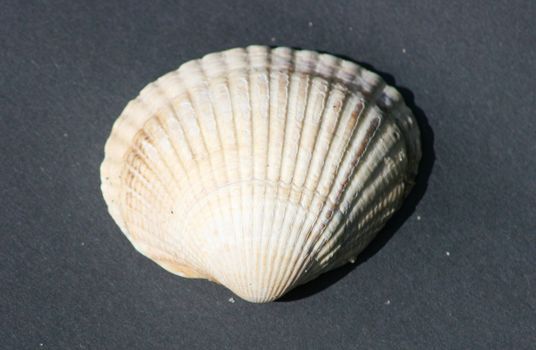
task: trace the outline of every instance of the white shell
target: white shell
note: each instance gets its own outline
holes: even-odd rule
[[[145,87],[137,98],[130,102],[116,122],[105,148],[105,158],[101,167],[102,191],[110,213],[123,232],[140,252],[175,274],[212,280],[222,284],[244,299],[254,302],[266,302],[276,299],[294,287],[347,262],[361,252],[399,206],[411,187],[421,155],[418,126],[396,89],[385,85],[379,76],[351,62],[326,54],[280,47],[250,46],[207,55],[201,59],[188,62]]]

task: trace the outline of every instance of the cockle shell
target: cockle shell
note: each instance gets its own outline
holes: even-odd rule
[[[254,302],[266,302],[276,299],[294,287],[355,258],[372,239],[402,202],[412,185],[421,155],[418,126],[397,90],[386,85],[380,77],[356,64],[330,55],[304,50],[250,46],[207,55],[201,59],[188,62],[145,87],[137,98],[131,101],[115,123],[105,147],[105,158],[101,167],[102,191],[111,215],[136,249],[169,271],[184,277],[205,278],[222,284],[244,299]]]

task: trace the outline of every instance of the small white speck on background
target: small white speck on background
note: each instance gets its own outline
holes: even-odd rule
[[[445,254],[446,256],[450,256],[450,252],[448,251],[446,251]]]
[[[44,344],[43,343],[39,343],[39,345],[41,348]]]
[[[232,297],[228,299],[228,302],[233,303],[235,303],[235,299]]]
[[[276,40],[276,38],[275,37],[271,37],[270,41],[271,39],[271,42],[275,42]]]
[[[404,47],[402,50],[402,53],[406,53],[406,49]]]
[[[417,220],[420,221],[421,220],[421,216],[417,216]]]
[[[83,242],[81,242],[81,246],[84,246],[86,244]]]
[[[391,301],[390,300],[386,300],[384,304],[386,305],[390,305],[391,303]]]
[[[308,24],[309,27],[312,27],[313,26],[313,22],[309,21]]]
[[[353,31],[353,27],[349,26],[351,27],[348,27],[349,31]]]
[[[64,137],[68,137],[68,133],[64,133],[63,135]]]

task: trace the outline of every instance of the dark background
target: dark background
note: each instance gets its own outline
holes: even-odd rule
[[[1,349],[232,349],[237,348],[438,349],[536,349],[536,122],[536,1],[530,1],[202,1],[4,1],[0,2],[0,108],[0,345]],[[134,250],[108,214],[100,192],[99,166],[103,158],[103,147],[116,117],[146,84],[188,60],[214,51],[251,44],[281,45],[320,50],[357,60],[400,88],[419,121],[423,135],[424,157],[417,185],[410,198],[355,265],[344,267],[292,292],[281,301],[257,306],[239,300],[223,287],[204,281],[183,279],[166,272]]]

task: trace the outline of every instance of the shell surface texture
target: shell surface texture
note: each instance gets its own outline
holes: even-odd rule
[[[412,114],[397,91],[384,83],[380,77],[354,63],[327,54],[281,47],[249,46],[206,55],[201,59],[190,61],[145,87],[137,97],[129,103],[115,123],[105,147],[105,158],[101,166],[101,188],[111,216],[136,249],[170,272],[184,277],[209,279],[225,286],[243,299],[253,302],[267,302],[277,299],[291,289],[352,260],[364,249],[400,205],[412,186],[421,155],[419,129]]]

